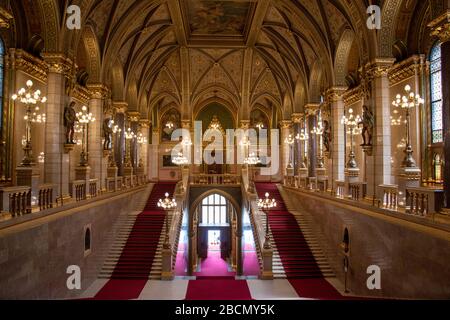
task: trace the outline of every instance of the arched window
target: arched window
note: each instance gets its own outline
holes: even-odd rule
[[[431,119],[432,139],[432,143],[438,143],[443,142],[443,122],[442,97],[441,56],[441,43],[437,43],[431,48],[430,59],[430,75],[431,97]]]
[[[2,128],[3,122],[3,103],[4,85],[4,60],[5,48],[3,40],[0,37],[0,128]]]
[[[222,196],[218,194],[214,194],[207,197],[202,200],[201,209],[201,223],[205,225],[223,225],[228,223],[227,212],[227,203],[226,199]]]
[[[90,228],[86,228],[85,233],[84,244],[84,248],[85,254],[90,253],[91,249],[91,233]]]

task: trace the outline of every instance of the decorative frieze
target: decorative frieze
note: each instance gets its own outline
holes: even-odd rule
[[[351,105],[359,101],[363,98],[364,94],[361,86],[358,86],[345,92],[343,96],[344,102],[346,106]]]
[[[10,22],[13,18],[12,14],[8,11],[2,7],[0,7],[0,29],[6,28],[4,29],[9,29],[11,25]]]
[[[75,63],[64,54],[62,53],[49,53],[48,52],[41,54],[48,67],[48,71],[54,73],[58,73],[66,75],[71,76],[75,73],[76,67]]]
[[[78,100],[86,105],[91,97],[91,92],[86,88],[77,84],[76,84],[71,92],[72,97],[77,100]]]
[[[21,49],[16,49],[12,48],[10,51],[10,63],[13,69],[20,70],[36,78],[41,81],[45,82],[47,81],[48,67],[46,63],[42,60],[28,53]]]
[[[377,78],[384,77],[388,76],[390,70],[396,59],[392,58],[377,58],[367,64],[366,64],[365,68],[367,79],[369,82],[374,79]]]
[[[426,67],[426,59],[424,55],[414,55],[409,58],[393,66],[392,67],[389,72],[389,79],[392,86],[400,82],[412,77],[420,72],[420,70]]]
[[[431,36],[434,37],[438,37],[442,43],[450,41],[450,10],[447,10],[444,14],[440,16],[431,22],[428,26],[432,31],[431,32]]]

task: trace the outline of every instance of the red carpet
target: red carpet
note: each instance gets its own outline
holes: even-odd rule
[[[323,276],[307,243],[294,216],[288,212],[276,185],[268,183],[256,183],[256,187],[259,197],[264,197],[265,192],[269,192],[271,198],[275,198],[277,202],[277,206],[275,210],[269,211],[269,223],[277,249],[279,253],[286,274],[289,279],[322,278]]]
[[[290,283],[300,297],[307,298],[325,300],[336,300],[347,299],[347,297],[342,296],[329,282],[322,278],[317,278],[313,279],[289,279]]]
[[[153,188],[148,200],[145,209],[137,217],[121,255],[109,282],[100,290],[94,299],[133,299],[137,298],[148,280],[157,248],[165,218],[166,213],[156,206],[159,199],[163,198],[166,192],[173,196],[175,184],[171,183],[158,183]]]
[[[221,251],[208,251],[208,257],[202,260],[200,272],[195,273],[196,276],[211,277],[234,277],[236,273],[232,272],[228,272],[228,266],[226,261],[221,258]]]
[[[233,278],[227,279],[216,279],[206,278],[203,280],[197,280],[189,281],[186,296],[186,300],[252,300],[249,288],[246,280],[234,280]]]
[[[258,276],[260,273],[260,267],[257,255],[258,254],[254,251],[245,251],[244,253],[243,274],[243,275],[248,276]]]

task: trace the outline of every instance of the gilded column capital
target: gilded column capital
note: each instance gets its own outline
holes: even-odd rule
[[[243,129],[249,129],[250,127],[250,122],[251,124],[250,120],[240,120],[240,128]]]
[[[139,122],[141,118],[141,116],[140,112],[136,111],[128,111],[127,114],[129,121],[134,122]]]
[[[147,119],[141,119],[140,118],[139,123],[141,126],[141,127],[145,128],[149,128],[151,124],[151,121]]]
[[[91,93],[91,98],[96,99],[103,99],[108,97],[110,91],[108,87],[105,85],[98,83],[100,84],[88,84],[87,87],[88,89]]]
[[[336,102],[343,99],[344,95],[348,89],[347,87],[343,87],[339,86],[341,87],[332,87],[326,91],[327,98],[331,100],[331,102]]]
[[[302,122],[304,118],[304,114],[302,113],[293,113],[291,117],[293,123],[298,124]]]
[[[113,107],[116,113],[125,114],[127,112],[128,108],[128,104],[127,102],[119,101],[115,101],[117,102],[113,102]]]
[[[57,53],[43,52],[42,56],[44,60],[47,64],[49,72],[52,73],[56,73],[68,75],[71,75],[76,67],[73,61],[64,54],[62,53]]]
[[[283,120],[279,122],[280,127],[283,129],[290,129],[292,126],[293,122],[290,120]]]
[[[305,107],[305,111],[307,115],[312,116],[318,115],[317,114],[320,109],[320,104],[307,104]]]
[[[375,59],[367,64],[366,65],[365,70],[366,68],[366,73],[369,81],[375,78],[386,77],[388,76],[389,72],[396,60],[395,58],[375,58]]]
[[[446,12],[428,24],[428,26],[431,30],[430,36],[434,37],[438,37],[442,43],[450,41],[450,10],[447,10]]]

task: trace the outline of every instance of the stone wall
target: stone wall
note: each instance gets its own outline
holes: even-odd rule
[[[353,294],[368,296],[414,299],[450,299],[450,232],[444,228],[438,228],[415,222],[410,219],[404,219],[396,214],[384,214],[377,210],[368,210],[369,206],[361,204],[356,207],[335,200],[327,196],[286,189],[289,198],[298,210],[313,217],[313,221],[317,224],[325,236],[324,251],[336,253],[331,261],[339,279],[344,283],[342,244],[345,228],[349,230],[350,244],[348,286]],[[368,290],[367,285],[367,279],[371,276],[367,272],[367,268],[372,265],[381,267],[381,290]]]
[[[137,209],[133,207],[148,195],[148,188],[143,187],[133,191],[110,197],[79,206],[35,219],[18,225],[0,229],[0,299],[58,299],[75,297],[87,289],[96,278],[110,249],[121,220],[120,216]],[[65,272],[70,265],[76,265],[81,268],[82,286],[81,290],[71,291],[67,289],[66,282],[69,275]],[[88,226],[91,231],[91,252],[85,256],[84,245],[85,230]]]

